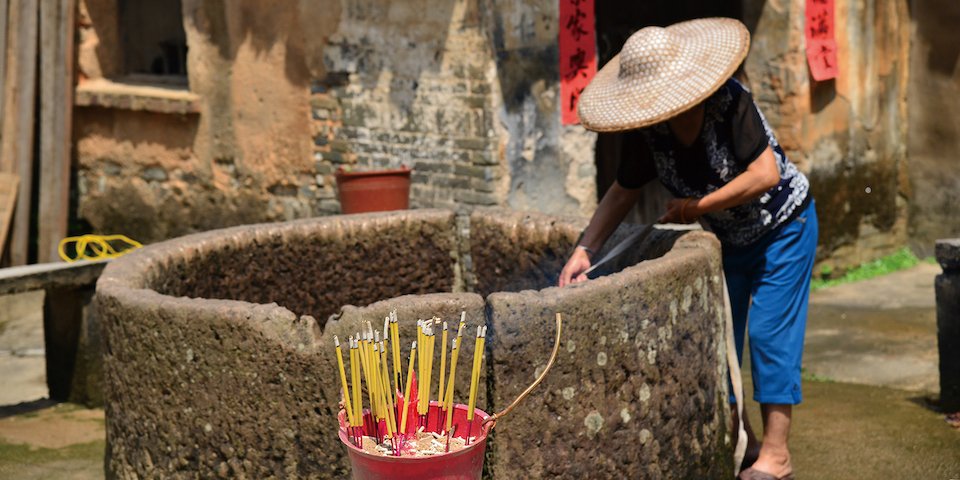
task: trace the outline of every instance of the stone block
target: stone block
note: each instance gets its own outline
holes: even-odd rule
[[[936,252],[937,260],[945,271],[936,277],[935,286],[937,309],[937,321],[940,385],[940,408],[947,412],[960,412],[960,238],[936,241]]]
[[[936,241],[935,248],[935,255],[938,262],[945,271],[955,272],[960,271],[960,239],[945,239]]]
[[[480,138],[462,138],[454,140],[454,147],[467,150],[485,150],[491,143],[491,141],[486,139]]]

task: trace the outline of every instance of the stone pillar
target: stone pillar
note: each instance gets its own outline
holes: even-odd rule
[[[943,269],[943,273],[937,276],[935,283],[937,310],[937,317],[940,375],[941,408],[947,412],[960,411],[960,239],[937,240],[935,250],[937,260]]]

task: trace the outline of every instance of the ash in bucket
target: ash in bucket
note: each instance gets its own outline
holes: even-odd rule
[[[448,445],[445,435],[434,432],[419,431],[412,435],[408,435],[405,439],[401,448],[400,456],[418,457],[439,455],[452,451],[458,451],[466,447],[466,440],[458,437],[451,438]],[[396,452],[392,449],[392,444],[388,442],[377,444],[375,437],[364,437],[363,450],[369,454],[387,456],[394,456]]]
[[[417,340],[412,342],[405,378],[401,366],[398,320],[395,311],[384,319],[383,335],[368,322],[365,331],[349,337],[349,384],[339,339],[335,337],[336,352],[343,395],[343,410],[340,415],[341,435],[349,445],[369,454],[399,457],[414,457],[433,456],[461,450],[473,444],[482,433],[480,422],[488,416],[475,408],[485,340],[486,326],[477,326],[468,401],[467,405],[453,404],[456,373],[466,321],[464,311],[455,335],[450,339],[448,324],[435,317],[417,322]],[[439,354],[439,376],[434,379],[435,357]],[[449,341],[450,348],[448,373],[446,347]],[[369,408],[364,408],[364,389]],[[430,401],[435,393],[437,401]]]

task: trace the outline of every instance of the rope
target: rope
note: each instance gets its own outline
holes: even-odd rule
[[[723,291],[726,326],[727,359],[730,377],[735,396],[738,415],[738,432],[734,452],[734,472],[739,473],[747,445],[747,437],[743,420],[743,393],[742,380],[739,362],[737,356],[733,330],[733,322],[731,302],[725,277],[721,270],[721,280],[723,284]]]
[[[534,382],[528,387],[507,407],[484,420],[481,424],[481,429],[490,422],[490,426],[487,430],[488,433],[495,427],[497,420],[505,416],[513,409],[542,382],[546,375],[554,364],[560,347],[562,324],[561,313],[556,313],[556,339],[551,356],[545,368]]]
[[[66,237],[59,242],[58,249],[59,256],[66,262],[74,262],[78,260],[99,260],[113,258],[126,254],[135,249],[142,247],[142,244],[123,235],[95,235],[90,234],[74,237]],[[109,242],[121,242],[127,246],[118,250]],[[73,256],[67,254],[66,247],[71,244],[75,244],[73,250]]]

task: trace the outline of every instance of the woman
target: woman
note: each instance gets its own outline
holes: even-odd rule
[[[647,27],[629,37],[620,54],[604,66],[580,97],[579,114],[583,126],[594,131],[628,131],[642,140],[634,158],[622,161],[616,181],[604,196],[576,248],[561,273],[560,286],[585,280],[592,257],[639,199],[639,188],[656,177],[676,198],[670,201],[659,222],[686,223],[703,220],[718,237],[722,246],[723,266],[731,297],[737,353],[741,359],[748,316],[755,400],[761,404],[764,427],[762,442],[758,442],[748,425],[747,458],[739,479],[793,479],[788,440],[793,405],[801,403],[800,370],[810,278],[815,254],[818,226],[807,178],[788,160],[745,87],[730,77],[744,59],[749,47],[749,33],[739,21],[713,17],[680,23],[666,28]]]

